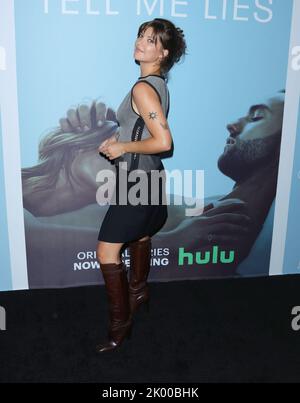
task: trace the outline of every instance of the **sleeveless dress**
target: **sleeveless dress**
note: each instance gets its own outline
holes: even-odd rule
[[[98,236],[99,241],[113,242],[117,243],[120,242],[124,243],[134,241],[147,235],[152,236],[161,229],[165,223],[168,216],[167,199],[165,185],[166,176],[160,154],[123,153],[123,155],[111,161],[116,165],[116,183],[112,199],[114,202],[110,204],[100,228]],[[119,125],[119,137],[118,141],[137,141],[142,140],[151,136],[142,117],[134,111],[132,103],[132,90],[137,83],[142,81],[150,85],[157,93],[161,103],[165,116],[168,117],[169,107],[169,92],[164,77],[159,75],[147,75],[138,79],[121,103],[116,113],[116,117]],[[127,176],[135,170],[141,170],[148,185],[147,187],[148,203],[143,202],[135,205],[128,202],[124,205],[124,199],[129,200],[128,194],[131,188],[139,182],[139,179],[135,179],[132,183]],[[159,176],[159,180],[151,182],[151,175],[154,171]],[[123,188],[119,189],[120,182],[124,183],[124,179],[126,182],[127,190],[125,196]],[[156,203],[150,203],[151,199]],[[137,193],[138,198],[141,193]]]

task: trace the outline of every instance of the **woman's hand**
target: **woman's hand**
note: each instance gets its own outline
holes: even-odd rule
[[[106,142],[108,143],[103,142],[99,147],[98,150],[111,160],[117,158],[125,153],[124,143],[115,141],[116,142]]]
[[[100,148],[102,148],[102,147],[107,145],[110,144],[117,142],[117,134],[113,134],[111,137],[103,141],[100,145],[98,149],[100,151],[101,151]]]

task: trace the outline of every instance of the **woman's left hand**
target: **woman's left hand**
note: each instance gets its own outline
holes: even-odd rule
[[[98,150],[111,160],[117,158],[125,153],[124,144],[123,142],[115,142],[117,143],[113,143],[102,146],[99,147]]]

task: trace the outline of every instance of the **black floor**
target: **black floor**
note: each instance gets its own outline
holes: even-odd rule
[[[120,349],[101,355],[94,353],[94,346],[106,336],[107,308],[104,286],[96,286],[64,289],[0,292],[0,305],[5,307],[7,314],[7,330],[0,332],[0,382],[206,382],[298,382],[300,378],[300,333],[291,329],[292,308],[300,305],[300,276],[280,276],[260,278],[188,281],[156,283],[150,282],[151,301],[149,314],[140,312],[136,319],[131,339],[124,342]]]

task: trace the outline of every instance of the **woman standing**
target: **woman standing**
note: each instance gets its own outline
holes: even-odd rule
[[[165,189],[165,173],[160,153],[170,150],[172,145],[172,138],[167,121],[169,109],[169,93],[166,82],[168,70],[185,54],[186,46],[183,31],[168,20],[159,18],[143,23],[139,28],[134,50],[134,57],[140,66],[141,74],[118,108],[116,116],[119,124],[119,132],[99,145],[99,151],[116,164],[115,202],[109,206],[98,235],[97,256],[103,276],[108,299],[110,320],[108,334],[108,340],[97,346],[97,351],[102,352],[114,349],[120,345],[125,337],[130,337],[132,325],[133,315],[141,304],[149,303],[149,292],[147,281],[150,268],[151,250],[151,238],[164,224],[168,216]],[[144,173],[147,185],[147,204],[131,204],[129,191],[136,183],[128,180],[128,175],[137,169]],[[129,245],[130,253],[130,277],[128,282],[125,266],[120,257],[123,244]],[[155,185],[151,185],[151,177],[155,171],[161,179]],[[155,199],[159,201],[154,204],[150,201]],[[126,195],[126,200],[124,205],[124,195]]]

